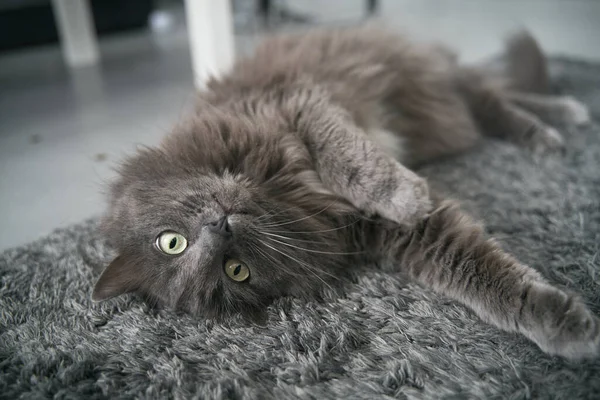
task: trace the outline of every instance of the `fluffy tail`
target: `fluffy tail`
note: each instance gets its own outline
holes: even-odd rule
[[[549,92],[550,88],[546,57],[537,41],[533,38],[529,32],[522,30],[512,35],[507,39],[504,58],[505,77],[510,81],[510,86],[516,90],[543,94]]]

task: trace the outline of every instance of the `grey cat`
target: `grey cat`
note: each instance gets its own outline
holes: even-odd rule
[[[275,37],[264,42],[253,57],[240,61],[223,79],[212,80],[199,96],[197,111],[156,148],[144,148],[124,163],[111,189],[110,208],[101,228],[120,254],[102,273],[94,289],[93,300],[102,300],[130,292],[137,292],[154,304],[218,319],[237,313],[260,320],[267,305],[280,296],[315,297],[349,274],[352,265],[374,263],[402,271],[423,285],[469,306],[484,320],[505,330],[521,332],[546,352],[575,359],[596,356],[600,342],[600,322],[577,296],[551,286],[540,274],[507,254],[452,202],[435,198],[426,181],[407,167],[472,148],[483,135],[493,135],[529,148],[536,154],[560,151],[564,145],[563,137],[547,121],[576,124],[589,120],[585,106],[571,98],[550,96],[544,57],[534,39],[522,32],[508,41],[504,72],[460,65],[452,52],[442,46],[415,44],[403,37],[371,28],[352,28]]]

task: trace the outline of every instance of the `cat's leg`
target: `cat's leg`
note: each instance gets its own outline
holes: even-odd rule
[[[579,298],[552,286],[544,280],[538,272],[522,264],[502,250],[493,240],[486,238],[482,228],[467,216],[454,204],[447,202],[442,204],[410,231],[401,229],[388,231],[382,244],[383,251],[388,248],[391,264],[400,266],[415,280],[470,307],[482,319],[505,330],[520,332],[533,341],[545,352],[574,359],[596,356],[600,345],[600,320],[594,316]]]
[[[536,115],[523,107],[517,105],[506,96],[504,89],[494,85],[480,71],[465,68],[461,73],[458,80],[459,87],[475,119],[479,124],[483,134],[503,138],[531,149],[535,153],[542,153],[562,151],[564,147],[564,139],[558,131],[544,122]],[[531,105],[531,101],[527,102]]]
[[[586,124],[590,122],[590,116],[588,108],[582,103],[570,96],[553,96],[509,91],[504,94],[507,99],[514,104],[536,115],[546,122],[561,125],[571,125],[578,126]]]
[[[488,115],[484,118],[494,125],[496,129],[490,128],[483,131],[497,134],[529,149],[535,154],[554,153],[563,151],[565,147],[565,142],[563,136],[558,130],[542,121],[538,116],[522,108],[510,104],[506,104],[499,107],[496,111],[497,115]]]
[[[305,142],[314,161],[316,169],[323,183],[336,194],[346,199],[357,208],[369,214],[377,214],[401,224],[412,224],[432,209],[427,182],[424,179],[405,167],[372,141],[365,132],[356,125],[344,110],[335,106],[318,103],[305,106],[295,119],[294,128]]]
[[[402,161],[412,166],[421,164],[450,155],[454,155],[469,150],[479,143],[481,135],[472,115],[468,104],[455,87],[452,74],[443,74],[431,73],[408,83],[401,80],[398,89],[385,99],[385,108],[388,112],[385,122],[385,129],[395,133],[405,145],[404,153]],[[449,65],[448,69],[453,69],[454,65]]]

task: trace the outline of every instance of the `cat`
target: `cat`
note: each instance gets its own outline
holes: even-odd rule
[[[119,254],[95,283],[92,299],[100,301],[131,292],[139,293],[152,303],[210,318],[223,318],[236,313],[259,320],[270,303],[280,296],[315,298],[351,271],[350,266],[375,262],[402,272],[421,284],[470,307],[481,319],[507,331],[518,331],[536,343],[543,351],[573,359],[596,356],[600,342],[600,322],[577,296],[551,286],[539,273],[510,256],[452,201],[441,199],[412,168],[428,161],[471,149],[483,135],[492,135],[529,148],[535,154],[559,152],[565,147],[562,135],[545,121],[552,117],[563,123],[582,124],[590,118],[584,105],[569,97],[549,96],[545,57],[534,39],[525,31],[514,36],[507,44],[504,73],[460,64],[453,52],[440,45],[417,44],[400,35],[371,27],[322,30],[267,39],[252,57],[239,61],[225,77],[211,80],[199,96],[197,109],[156,147],[144,148],[123,163],[118,179],[112,184],[108,211],[102,223],[103,232]]]

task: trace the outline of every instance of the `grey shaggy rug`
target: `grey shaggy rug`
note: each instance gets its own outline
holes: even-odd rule
[[[556,398],[571,399],[600,398],[600,360],[573,363],[543,354],[536,346],[517,334],[506,333],[483,323],[466,308],[408,282],[401,275],[364,267],[341,296],[334,296],[321,303],[303,303],[294,299],[282,299],[269,309],[270,321],[266,327],[253,327],[234,320],[224,325],[148,308],[133,296],[93,305],[89,295],[99,267],[112,255],[95,233],[96,221],[89,221],[54,233],[32,244],[6,251],[0,257],[0,398],[225,398],[274,399],[475,398]],[[566,133],[568,146],[567,155],[535,161],[527,152],[507,143],[488,141],[471,153],[440,162],[420,170],[438,187],[463,201],[467,210],[486,221],[488,231],[500,239],[506,249],[541,272],[556,284],[578,292],[596,313],[600,315],[600,127],[596,125]],[[595,121],[600,120],[600,66],[557,58],[551,65],[558,92],[572,94],[589,105]]]

